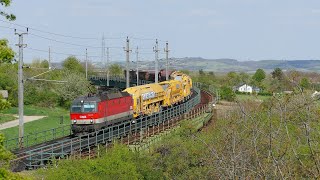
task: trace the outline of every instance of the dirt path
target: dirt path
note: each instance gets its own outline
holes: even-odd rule
[[[0,130],[1,130],[17,126],[19,125],[19,119],[15,119],[17,120],[10,121],[2,124],[0,124]],[[47,116],[24,116],[24,123],[25,123],[41,119]]]

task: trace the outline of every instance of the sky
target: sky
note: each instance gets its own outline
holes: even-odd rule
[[[87,47],[89,58],[93,61],[101,61],[102,35],[106,37],[105,43],[109,48],[111,61],[124,61],[125,55],[123,49],[128,35],[132,51],[130,55],[131,60],[136,60],[135,48],[139,46],[139,60],[154,60],[155,55],[152,48],[155,44],[155,39],[159,39],[160,59],[165,57],[163,49],[167,40],[169,44],[169,57],[200,57],[212,59],[223,58],[230,58],[242,61],[251,60],[293,60],[320,59],[319,43],[320,39],[320,0],[314,0],[190,0],[111,0],[59,0],[51,1],[29,0],[13,0],[12,5],[4,10],[16,15],[18,19],[11,24],[0,21],[0,38],[8,38],[11,46],[17,43],[18,39],[11,28],[17,28],[19,32],[25,31],[24,26],[30,27],[29,34],[24,37],[24,41],[28,46],[24,51],[25,62],[29,62],[37,58],[48,58],[48,48],[51,47],[53,61],[61,61],[70,54],[76,55],[81,59],[85,59],[85,51]],[[1,16],[0,20],[5,20]]]

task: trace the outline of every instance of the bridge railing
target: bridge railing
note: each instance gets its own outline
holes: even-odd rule
[[[23,139],[24,143],[24,147],[22,148],[27,148],[34,145],[49,141],[54,140],[58,138],[67,136],[71,135],[72,132],[71,131],[70,125],[65,125],[56,128],[48,129],[41,131],[36,132],[25,135]],[[19,145],[19,137],[14,137],[16,138],[11,138],[4,141],[4,145],[6,149],[12,151],[20,148]]]

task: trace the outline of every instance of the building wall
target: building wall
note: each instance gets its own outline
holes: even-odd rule
[[[246,84],[243,85],[238,88],[239,93],[240,92],[247,92],[252,93],[252,87]]]

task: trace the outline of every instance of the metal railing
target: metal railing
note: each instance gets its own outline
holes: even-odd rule
[[[24,143],[24,147],[22,148],[27,148],[32,146],[38,144],[50,141],[59,138],[71,135],[71,125],[65,125],[60,127],[49,129],[48,129],[41,131],[28,134],[23,137]],[[14,137],[16,138],[11,138],[4,141],[4,145],[7,150],[13,151],[19,149],[19,137]]]
[[[59,141],[54,143],[30,150],[25,151],[22,153],[17,155],[18,159],[22,160],[28,168],[32,168],[42,166],[44,162],[49,160],[55,157],[64,157],[77,151],[81,151],[86,149],[90,149],[92,146],[96,146],[99,144],[105,144],[116,139],[126,136],[132,136],[133,132],[141,131],[145,129],[150,126],[158,126],[166,122],[175,117],[180,116],[188,112],[195,106],[200,103],[200,99],[201,97],[199,89],[195,87],[194,89],[196,93],[194,95],[190,100],[182,104],[166,110],[159,112],[147,117],[137,119],[135,123],[127,122],[92,133],[77,137]]]

